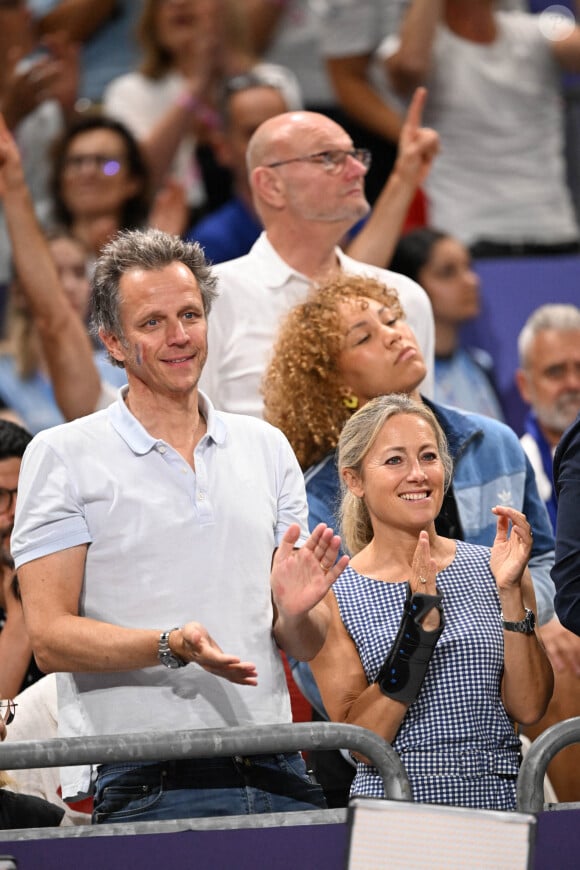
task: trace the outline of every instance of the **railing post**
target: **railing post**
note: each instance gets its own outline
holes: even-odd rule
[[[517,784],[517,809],[521,812],[529,812],[536,813],[542,811],[544,804],[544,777],[549,763],[552,759],[561,749],[570,744],[580,742],[580,717],[575,717],[555,724],[539,735],[532,743],[524,758],[519,772]]]

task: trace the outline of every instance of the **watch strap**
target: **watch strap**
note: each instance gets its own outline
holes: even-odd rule
[[[504,630],[526,634],[533,634],[535,627],[535,617],[534,613],[531,609],[525,608],[525,616],[523,620],[512,622],[514,621],[508,621],[504,619],[502,613],[502,625]]]
[[[158,642],[158,658],[161,664],[171,669],[175,669],[185,667],[187,662],[174,654],[171,650],[169,644],[169,636],[171,632],[178,629],[178,626],[161,633]]]

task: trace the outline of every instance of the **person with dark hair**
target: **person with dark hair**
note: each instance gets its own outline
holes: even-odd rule
[[[97,257],[102,247],[118,230],[142,228],[147,224],[150,207],[149,173],[138,143],[123,123],[98,115],[83,117],[68,128],[55,148],[52,185],[55,221],[67,228],[83,242],[91,257]]]
[[[473,267],[470,251],[452,235],[426,226],[407,233],[399,240],[391,262],[391,268],[411,278],[422,285],[431,301],[435,326],[435,378],[434,397],[436,401],[503,420],[504,416],[495,384],[493,361],[490,355],[480,348],[463,346],[461,339],[461,326],[480,315],[479,278]]]
[[[215,297],[215,279],[199,246],[155,230],[121,232],[104,248],[93,275],[93,323],[113,360],[126,371],[128,382],[110,408],[36,435],[24,458],[12,544],[30,635],[39,664],[48,672],[57,672],[60,736],[214,728],[290,721],[290,706],[280,649],[299,660],[312,658],[324,641],[330,614],[321,599],[349,560],[337,557],[341,540],[323,523],[309,536],[303,478],[289,444],[280,432],[257,419],[218,413],[197,386],[207,355],[207,319]],[[100,764],[97,774],[93,821],[100,822],[238,814],[325,806],[321,789],[310,781],[301,756],[293,754],[124,765]],[[62,774],[65,798],[90,790],[90,773],[83,769]],[[218,643],[227,643],[235,653],[224,653]]]
[[[24,618],[10,547],[10,538],[13,528],[20,469],[24,453],[33,436],[20,425],[5,419],[0,419],[0,567],[2,580],[0,590],[0,698],[12,698],[22,689],[39,679],[42,675],[35,662]]]
[[[580,539],[577,516],[580,491],[580,414],[563,435],[556,449],[554,460],[554,475],[558,505],[556,532],[556,557],[552,575],[556,588],[556,611],[563,625],[575,634],[580,635]]]
[[[497,528],[491,549],[438,535],[435,525],[453,470],[444,434],[431,409],[406,395],[391,394],[371,399],[346,422],[339,439],[338,454],[342,494],[341,517],[345,542],[353,557],[326,597],[332,616],[326,643],[310,664],[331,719],[368,728],[391,743],[401,757],[416,802],[514,811],[521,745],[512,722],[531,723],[542,717],[554,686],[550,664],[534,630],[535,595],[527,566],[534,536],[525,515],[511,507],[497,505],[492,508]],[[383,798],[385,788],[375,767],[361,757],[350,794]]]
[[[232,174],[233,197],[218,208],[205,215],[193,226],[188,229],[184,237],[191,241],[198,241],[203,248],[206,256],[212,263],[221,263],[246,254],[260,235],[262,227],[254,206],[249,181],[246,160],[247,145],[254,132],[265,120],[290,110],[297,110],[302,107],[297,83],[293,89],[288,78],[272,72],[272,67],[261,71],[257,69],[227,79],[224,84],[221,105],[222,126],[211,138],[216,161]]]

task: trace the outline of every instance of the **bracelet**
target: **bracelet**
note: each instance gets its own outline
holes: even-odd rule
[[[384,695],[410,705],[416,700],[422,685],[436,644],[444,628],[444,614],[442,604],[443,596],[418,593],[411,594],[410,587],[407,583],[407,594],[400,626],[394,643],[376,679],[379,688]],[[438,610],[440,617],[440,625],[432,631],[426,631],[421,624],[422,618],[433,608]]]
[[[221,127],[221,118],[218,112],[217,112],[207,105],[196,96],[183,90],[175,100],[175,104],[193,114],[201,121],[209,127],[215,129]]]

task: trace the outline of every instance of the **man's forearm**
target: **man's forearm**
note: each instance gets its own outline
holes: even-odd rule
[[[390,174],[388,181],[377,200],[369,217],[365,224],[346,249],[348,255],[362,262],[386,268],[390,262],[397,243],[410,205],[416,191],[416,185],[410,184],[395,171]]]
[[[390,142],[398,142],[403,120],[401,116],[393,107],[387,105],[367,79],[367,66],[369,59],[362,56],[358,58],[339,58],[327,60],[327,69],[334,89],[341,105],[348,114],[366,128]]]
[[[392,85],[400,95],[405,96],[409,94],[418,86],[425,82],[431,66],[432,50],[437,26],[442,17],[443,7],[443,0],[413,0],[407,11],[400,30],[400,40],[398,48],[385,62]]]

